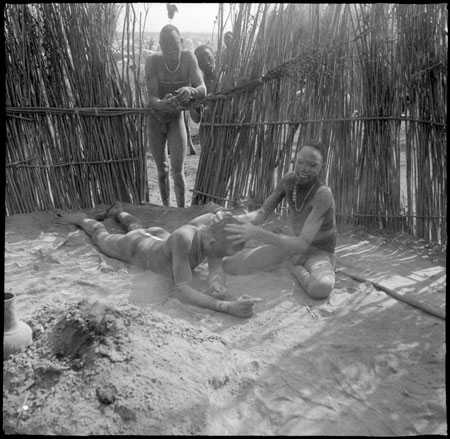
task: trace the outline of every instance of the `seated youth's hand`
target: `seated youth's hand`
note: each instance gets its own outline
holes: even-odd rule
[[[228,234],[227,239],[233,241],[237,244],[244,243],[248,240],[257,238],[258,228],[251,223],[245,218],[235,217],[241,224],[228,224],[225,226],[225,230]]]
[[[243,318],[250,317],[253,313],[253,307],[254,303],[263,301],[259,298],[254,298],[248,295],[244,294],[244,295],[240,297],[234,302],[229,302],[227,308],[227,312],[232,315]]]

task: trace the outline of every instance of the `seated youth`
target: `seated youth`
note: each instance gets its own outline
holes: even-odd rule
[[[227,238],[238,244],[243,244],[251,238],[266,244],[253,249],[245,249],[233,256],[224,258],[223,267],[225,272],[233,275],[246,274],[265,269],[289,261],[295,263],[291,270],[309,296],[315,299],[323,299],[329,296],[334,286],[335,280],[334,268],[336,239],[335,204],[331,189],[321,183],[319,177],[326,164],[326,148],[320,141],[308,141],[299,151],[294,169],[283,176],[277,187],[258,210],[234,217],[241,224],[228,224],[224,229],[231,234]],[[263,224],[285,197],[289,204],[288,219],[292,235],[276,234],[256,225]],[[217,220],[224,217],[224,213],[217,213]]]
[[[226,292],[222,262],[223,256],[230,256],[242,249],[243,245],[225,240],[226,233],[223,228],[229,220],[217,222],[214,214],[208,213],[194,219],[171,233],[160,227],[144,228],[135,217],[123,211],[121,204],[117,203],[104,214],[97,215],[97,219],[102,220],[107,217],[113,218],[129,231],[125,234],[110,234],[102,223],[93,219],[89,219],[85,213],[70,214],[56,217],[54,222],[79,226],[92,238],[93,242],[107,256],[174,278],[176,296],[181,302],[241,317],[251,317],[253,310],[253,304],[260,299],[243,296],[234,301],[220,300]],[[210,296],[197,290],[192,287],[192,270],[208,258]]]

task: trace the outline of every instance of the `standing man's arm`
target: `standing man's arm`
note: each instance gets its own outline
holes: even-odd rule
[[[182,53],[186,57],[186,61],[188,65],[188,72],[191,82],[192,86],[186,87],[182,87],[177,90],[177,99],[180,104],[185,104],[191,99],[200,99],[206,96],[206,86],[204,82],[203,75],[198,65],[198,61],[192,51],[186,51]]]
[[[159,86],[157,70],[156,68],[158,61],[157,55],[154,54],[147,57],[145,65],[145,75],[147,87],[148,97],[148,106],[153,109],[158,111],[169,110],[178,110],[178,101],[176,96],[168,95],[164,96],[162,100],[159,97]]]

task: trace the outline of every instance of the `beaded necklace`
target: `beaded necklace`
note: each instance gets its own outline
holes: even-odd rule
[[[294,185],[294,187],[292,193],[292,203],[294,208],[296,212],[300,212],[303,208],[305,203],[308,198],[308,197],[316,185],[316,181],[314,181],[311,185],[311,186],[306,195],[303,199],[302,203],[300,207],[297,206],[297,199],[298,183]]]
[[[173,73],[177,72],[180,66],[181,60],[180,58],[178,61],[178,64],[176,68],[174,69],[176,70],[171,71],[168,67],[166,63],[164,61],[164,65],[166,69],[168,72],[173,74]]]

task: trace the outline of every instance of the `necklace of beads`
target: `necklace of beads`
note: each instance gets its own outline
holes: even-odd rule
[[[169,73],[173,73],[177,72],[180,66],[181,60],[180,58],[178,61],[178,64],[176,68],[172,71],[168,68],[167,64],[164,61],[164,65],[166,69]]]
[[[296,184],[293,189],[292,194],[292,202],[296,212],[300,212],[303,208],[305,203],[309,196],[315,186],[315,184],[312,184],[312,185],[304,198],[300,207],[298,209],[297,202],[297,190],[298,184]]]

